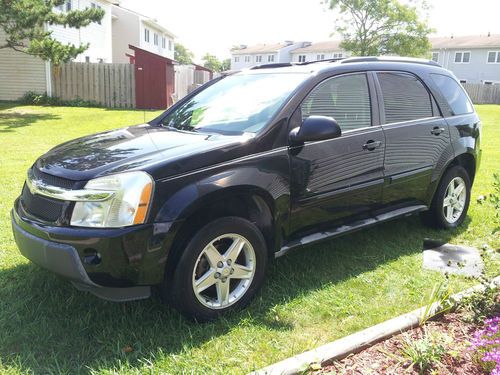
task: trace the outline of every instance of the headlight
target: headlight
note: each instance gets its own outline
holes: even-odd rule
[[[71,219],[71,226],[90,227],[120,227],[144,223],[150,204],[153,188],[153,180],[147,173],[138,171],[112,175],[98,178],[91,180],[86,184],[84,189],[114,191],[113,197],[103,201],[87,202],[76,202]]]

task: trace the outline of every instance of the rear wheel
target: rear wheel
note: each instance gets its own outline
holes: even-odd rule
[[[460,166],[454,166],[445,173],[436,192],[429,211],[424,214],[425,222],[437,227],[444,228],[453,228],[459,226],[465,219],[470,201],[470,194],[471,184],[469,176],[465,169]]]
[[[238,217],[226,217],[214,221],[205,226],[194,236],[185,249],[175,269],[171,285],[164,285],[171,294],[170,301],[179,311],[189,318],[199,321],[209,321],[228,311],[243,308],[249,303],[261,286],[264,278],[267,261],[267,253],[265,241],[259,229],[249,221]]]

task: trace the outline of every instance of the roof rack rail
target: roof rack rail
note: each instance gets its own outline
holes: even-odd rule
[[[417,58],[404,57],[392,56],[381,56],[377,57],[373,56],[368,56],[366,57],[351,57],[344,59],[339,63],[343,64],[347,63],[368,62],[396,62],[411,63],[427,65],[436,66],[441,67],[438,63],[432,60],[423,59]]]
[[[297,64],[291,63],[269,63],[271,64],[266,64],[256,65],[249,68],[250,70],[265,69],[273,68],[288,67],[296,65]]]

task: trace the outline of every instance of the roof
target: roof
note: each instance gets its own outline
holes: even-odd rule
[[[294,54],[299,53],[308,53],[327,52],[331,52],[344,51],[340,46],[341,40],[328,40],[330,41],[325,41],[314,43],[306,47],[296,49],[290,52]]]
[[[490,35],[454,36],[450,37],[436,37],[428,39],[431,41],[432,49],[455,48],[500,48],[500,34],[492,34]]]
[[[159,24],[156,19],[150,17],[130,9],[120,6],[118,2],[117,4],[113,4],[113,7],[118,8],[120,9],[136,15],[140,18],[140,20],[151,27],[155,28],[166,34],[167,34],[173,38],[177,36],[164,27]]]
[[[245,55],[249,54],[268,53],[273,53],[277,52],[281,49],[290,45],[285,43],[278,43],[274,44],[259,44],[238,49],[232,49],[231,52],[234,55]]]

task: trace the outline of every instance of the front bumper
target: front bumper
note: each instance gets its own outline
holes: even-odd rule
[[[164,270],[164,265],[159,259],[164,259],[160,245],[157,252],[147,252],[151,249],[147,245],[150,241],[153,230],[152,226],[104,231],[88,230],[77,228],[50,227],[42,224],[33,222],[22,216],[22,211],[17,202],[11,213],[13,234],[18,247],[23,256],[40,266],[71,281],[78,289],[90,292],[104,299],[115,301],[124,301],[148,298],[151,294],[151,285],[145,285],[152,276],[148,270]],[[102,256],[102,261],[100,265],[84,264],[85,252],[89,248],[96,249]],[[123,246],[124,242],[133,243],[135,252],[128,252],[128,248]],[[139,243],[143,243],[142,250]]]

